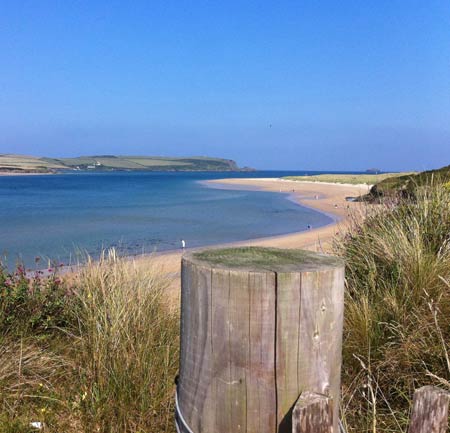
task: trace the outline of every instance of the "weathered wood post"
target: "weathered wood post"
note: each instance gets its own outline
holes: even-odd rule
[[[333,411],[332,402],[329,397],[319,394],[307,391],[302,393],[294,408],[292,420],[293,424],[292,433],[334,433],[333,428]]]
[[[450,393],[439,388],[431,386],[424,386],[415,391],[414,396],[409,428],[408,433],[446,433],[448,424],[448,412],[450,401]]]
[[[337,432],[342,340],[344,273],[344,264],[337,258],[300,250],[282,250],[267,248],[246,247],[209,250],[185,255],[182,260],[182,292],[180,373],[177,391],[177,426],[182,433],[270,433],[292,432],[292,410],[301,393],[306,390],[332,397],[334,431]]]

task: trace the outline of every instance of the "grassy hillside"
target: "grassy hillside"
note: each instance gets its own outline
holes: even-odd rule
[[[368,197],[370,199],[375,199],[388,196],[387,197],[400,194],[401,195],[406,196],[414,194],[414,190],[419,186],[423,186],[433,184],[444,184],[450,181],[450,165],[438,169],[426,171],[419,173],[406,173],[400,176],[385,179],[373,186]]]
[[[425,385],[435,385],[450,390],[450,191],[441,185],[431,183],[416,189],[412,195],[372,207],[365,207],[365,219],[355,214],[350,230],[336,242],[336,251],[346,261],[346,286],[342,389],[342,415],[348,433],[401,433],[406,431],[413,390]],[[418,180],[428,182],[426,175]]]
[[[92,156],[73,158],[63,158],[52,160],[56,163],[62,164],[70,168],[90,169],[101,170],[140,170],[163,171],[231,171],[239,169],[234,161],[225,159],[201,157],[183,158],[157,157],[100,155],[98,156]]]
[[[344,184],[363,184],[372,185],[380,182],[386,179],[409,175],[414,173],[384,173],[382,174],[324,174],[308,176],[292,176],[286,177],[283,179],[298,181],[323,182],[339,183]]]
[[[236,171],[240,170],[236,163],[231,160],[217,158],[201,157],[174,158],[166,157],[126,156],[105,155],[70,158],[55,158],[35,157],[9,154],[7,155],[0,155],[0,172],[41,172],[43,173],[61,170],[84,170],[107,171],[119,170],[178,171]]]
[[[30,156],[6,154],[0,154],[0,171],[7,172],[43,172],[43,173],[66,168],[64,165],[56,161]]]

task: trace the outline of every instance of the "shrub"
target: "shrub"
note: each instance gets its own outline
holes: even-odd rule
[[[43,277],[43,271],[37,271],[30,275],[25,270],[22,265],[18,265],[14,272],[10,272],[0,264],[0,334],[19,334],[23,335],[49,332],[58,328],[68,327],[75,319],[73,312],[75,308],[74,299],[71,292],[58,276],[57,269],[50,269],[48,275]]]

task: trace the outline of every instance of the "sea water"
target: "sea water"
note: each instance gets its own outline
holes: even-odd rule
[[[286,234],[307,229],[309,224],[314,228],[328,224],[332,221],[330,216],[299,205],[288,199],[288,195],[271,192],[210,188],[201,182],[209,179],[231,177],[275,177],[289,175],[302,175],[306,172],[250,172],[246,173],[164,172],[95,172],[28,176],[0,176],[0,250],[3,262],[11,266],[21,260],[28,266],[33,266],[37,257],[66,264],[78,262],[86,253],[97,258],[103,248],[116,247],[122,255],[130,255],[175,249],[179,248],[183,238],[188,248]]]

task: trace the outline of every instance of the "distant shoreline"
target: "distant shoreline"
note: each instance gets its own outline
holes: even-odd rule
[[[203,156],[181,157],[143,156],[97,155],[65,158],[39,157],[27,155],[7,154],[0,154],[0,172],[13,172],[21,175],[28,172],[37,173],[56,173],[67,170],[72,171],[92,172],[115,171],[254,171],[249,167],[239,167],[235,161],[229,159]]]
[[[180,169],[156,170],[144,170],[146,169],[138,170],[115,169],[101,170],[92,170],[87,169],[83,170],[66,170],[47,172],[36,172],[0,171],[0,176],[30,176],[51,175],[72,174],[70,175],[83,174],[95,174],[118,173],[195,173],[199,172],[216,173],[233,173],[252,172],[257,170],[242,170],[244,169],[236,170],[184,170]]]
[[[44,176],[49,175],[53,175],[57,173],[51,172],[14,172],[4,171],[0,171],[0,176],[26,176],[40,176],[40,175]]]

